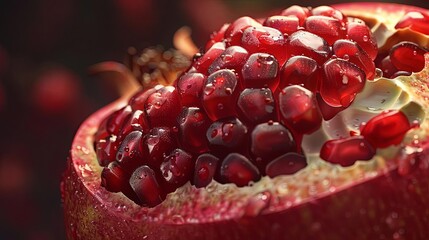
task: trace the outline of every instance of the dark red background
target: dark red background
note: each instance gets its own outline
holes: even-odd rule
[[[314,1],[246,0],[188,0],[178,1],[156,0],[16,0],[14,1],[0,1],[0,239],[64,239],[64,230],[59,187],[59,183],[73,135],[79,125],[89,114],[112,100],[114,96],[105,90],[101,82],[88,76],[87,69],[90,65],[108,60],[122,61],[127,47],[134,46],[140,49],[150,46],[161,44],[168,48],[172,46],[172,36],[177,29],[185,25],[189,26],[194,30],[193,38],[200,47],[211,32],[220,27],[224,22],[228,22],[241,15],[260,16],[268,12],[295,4],[310,6],[335,3],[339,1]],[[403,1],[398,2],[429,8],[429,3],[425,1]]]

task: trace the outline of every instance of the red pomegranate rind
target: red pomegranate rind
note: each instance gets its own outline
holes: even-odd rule
[[[110,105],[91,116],[80,128],[73,142],[71,156],[68,161],[68,168],[64,176],[63,193],[66,233],[68,239],[105,239],[105,236],[114,236],[118,239],[167,239],[171,238],[183,240],[194,239],[218,239],[227,236],[238,236],[249,239],[281,239],[286,237],[292,239],[376,239],[381,236],[397,234],[398,229],[408,229],[400,235],[408,239],[424,239],[429,233],[426,227],[429,222],[428,214],[420,209],[429,203],[429,168],[425,167],[418,168],[413,174],[407,177],[400,176],[395,168],[377,176],[359,180],[352,186],[344,186],[324,195],[291,205],[287,202],[270,203],[271,207],[254,217],[245,217],[241,211],[234,211],[233,215],[220,215],[220,219],[208,222],[204,214],[198,215],[199,208],[192,207],[200,224],[173,222],[168,217],[157,220],[153,217],[162,212],[162,204],[152,209],[143,208],[131,202],[122,195],[113,194],[100,187],[99,168],[95,162],[95,156],[91,152],[93,135],[102,119],[111,113],[114,105]],[[184,216],[191,209],[185,206],[180,209]],[[429,155],[422,155],[422,164],[427,162]],[[275,227],[279,222],[288,229]],[[342,219],[342,228],[338,228],[338,219]],[[371,209],[371,216],[365,211],[361,209]],[[378,226],[378,231],[373,230],[373,226]],[[198,195],[202,190],[191,193]],[[315,222],[321,227],[314,228]],[[179,228],[182,234],[176,234]],[[366,221],[358,221],[364,217]],[[274,213],[268,209],[275,209]],[[204,224],[203,231],[200,225]],[[309,229],[303,232],[302,228]],[[402,221],[396,221],[399,217]]]

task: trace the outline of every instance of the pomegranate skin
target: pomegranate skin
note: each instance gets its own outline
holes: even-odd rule
[[[123,195],[109,192],[100,186],[100,173],[102,168],[98,165],[93,147],[93,136],[102,120],[108,115],[126,104],[126,99],[120,99],[95,113],[82,124],[74,139],[61,185],[67,239],[241,239],[320,239],[325,240],[350,239],[426,239],[429,235],[429,163],[429,143],[424,144],[412,171],[405,175],[403,170],[396,164],[411,161],[410,159],[395,159],[384,173],[357,180],[352,184],[344,185],[324,194],[303,198],[301,202],[292,204],[277,200],[274,193],[259,193],[257,199],[245,205],[235,203],[231,196],[225,196],[225,201],[232,199],[229,204],[238,210],[227,215],[220,214],[218,220],[207,219],[205,214],[193,219],[186,219],[179,217],[159,218],[165,209],[162,204],[153,208],[146,208],[135,204]],[[205,189],[190,188],[189,204],[180,209],[185,217],[190,210],[199,211],[198,198]],[[367,9],[374,9],[378,6],[402,6],[398,5],[381,4],[373,5],[369,4]],[[206,211],[220,211],[217,207]],[[346,7],[360,5],[355,3]]]
[[[100,110],[86,120],[76,134],[68,160],[62,184],[62,193],[67,239],[236,239],[374,239],[391,238],[398,235],[406,239],[425,239],[429,234],[429,156],[429,143],[424,149],[420,158],[420,167],[407,176],[399,175],[397,166],[393,166],[383,174],[336,189],[325,195],[304,199],[301,203],[291,206],[285,203],[266,202],[261,206],[260,202],[247,204],[245,214],[238,210],[236,215],[222,216],[216,221],[209,221],[202,216],[193,223],[171,219],[155,219],[162,209],[158,207],[150,209],[138,206],[121,194],[110,193],[100,186],[99,167],[94,154],[92,144],[93,140],[92,136],[102,119],[115,109],[125,104],[125,100],[120,100]],[[191,193],[198,196],[198,191],[206,191],[194,188]],[[183,211],[185,217],[190,208],[184,206]]]

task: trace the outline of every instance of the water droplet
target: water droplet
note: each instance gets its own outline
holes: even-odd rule
[[[206,85],[204,90],[204,94],[208,96],[209,95],[213,93],[215,89],[214,85],[210,83]]]
[[[364,35],[362,40],[365,42],[367,42],[369,39],[370,38],[366,35]]]
[[[217,107],[219,111],[220,110],[223,110],[224,109],[224,105],[222,103],[218,103]]]

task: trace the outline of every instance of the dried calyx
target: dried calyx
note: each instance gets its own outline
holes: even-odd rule
[[[169,86],[159,85],[141,90],[130,99],[128,105],[114,112],[103,121],[95,136],[95,147],[99,164],[104,167],[102,174],[102,186],[113,192],[121,192],[140,205],[153,207],[161,203],[166,196],[189,181],[197,187],[205,187],[213,180],[222,183],[233,183],[239,187],[248,186],[265,176],[274,177],[281,175],[294,174],[308,166],[307,152],[303,145],[306,139],[317,137],[324,124],[348,109],[352,108],[357,96],[369,83],[377,81],[381,77],[393,78],[423,70],[426,49],[411,41],[399,41],[388,51],[379,51],[377,41],[364,21],[354,17],[348,17],[332,7],[324,6],[311,9],[297,6],[292,6],[273,16],[260,20],[244,17],[224,26],[210,37],[203,54],[196,56],[190,67]],[[359,160],[371,160],[379,149],[400,144],[406,133],[414,126],[409,117],[402,110],[392,109],[375,115],[348,136],[328,139],[319,149],[320,158],[333,164],[350,167]],[[398,23],[398,27],[409,27],[417,29],[424,24],[410,16]],[[133,60],[131,66],[132,72],[143,71],[145,65]]]

